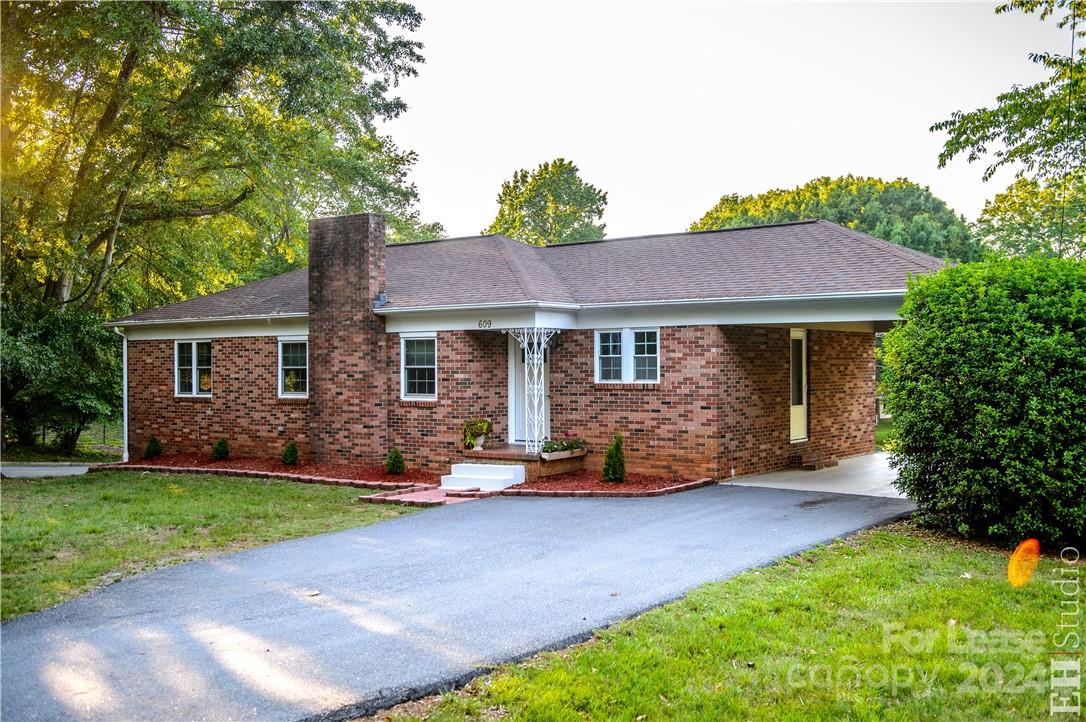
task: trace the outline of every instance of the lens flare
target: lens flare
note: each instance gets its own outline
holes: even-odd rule
[[[1038,565],[1040,556],[1040,542],[1036,539],[1030,538],[1021,542],[1010,557],[1007,572],[1008,581],[1015,587],[1021,587],[1029,580]]]

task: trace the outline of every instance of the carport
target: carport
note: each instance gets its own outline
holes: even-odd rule
[[[747,477],[733,483],[737,485],[803,491],[813,491],[893,498],[906,498],[892,485],[898,474],[889,466],[889,454],[878,452],[841,460],[837,466],[813,471],[791,469]]]

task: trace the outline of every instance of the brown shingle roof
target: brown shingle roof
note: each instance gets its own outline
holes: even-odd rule
[[[497,235],[387,246],[388,309],[459,305],[540,302],[572,304],[619,304],[629,302],[816,295],[904,289],[907,274],[941,269],[945,261],[824,221],[805,221],[752,227],[623,238],[539,248]],[[219,319],[252,316],[298,315],[307,313],[308,273],[303,269],[218,293],[134,314],[117,323]]]

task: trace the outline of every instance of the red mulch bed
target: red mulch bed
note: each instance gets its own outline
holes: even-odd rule
[[[583,491],[628,492],[651,491],[678,485],[690,481],[675,477],[663,477],[632,473],[628,473],[623,483],[604,483],[600,471],[582,469],[582,470],[553,475],[535,481],[531,481],[510,487],[510,489],[530,489],[556,491]]]
[[[315,464],[300,462],[296,465],[286,465],[277,460],[255,457],[233,457],[220,461],[212,460],[208,455],[192,453],[163,455],[153,459],[141,459],[128,462],[127,466],[146,466],[196,467],[320,476],[332,478],[380,482],[440,484],[440,475],[417,468],[409,468],[402,474],[389,474],[382,465],[364,466],[359,465]]]

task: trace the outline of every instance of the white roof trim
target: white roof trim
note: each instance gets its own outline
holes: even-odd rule
[[[461,304],[382,308],[373,310],[376,315],[507,309],[529,309],[567,311],[595,309],[615,309],[666,306],[681,306],[715,304],[794,302],[829,300],[856,300],[890,298],[905,295],[906,288],[869,291],[766,296],[728,297],[651,300],[602,303],[575,303],[532,301],[505,303]],[[291,313],[287,314],[269,314],[154,320],[117,321],[105,323],[106,327],[118,327],[229,322],[308,318],[309,313]]]
[[[813,300],[838,300],[888,298],[905,295],[906,288],[868,291],[766,296],[694,298],[672,299],[657,299],[601,303],[569,303],[534,301],[509,303],[459,304],[404,307],[383,307],[374,311],[380,315],[399,313],[520,308],[567,310],[622,308],[633,308],[647,306],[688,305],[726,303],[756,303],[786,301],[791,302]]]
[[[106,327],[124,327],[146,325],[154,325],[208,323],[265,320],[272,321],[280,319],[301,318],[307,318],[309,313],[291,313],[287,314],[269,314],[211,317],[195,317],[180,319],[142,320],[126,321],[122,320],[105,323]]]

